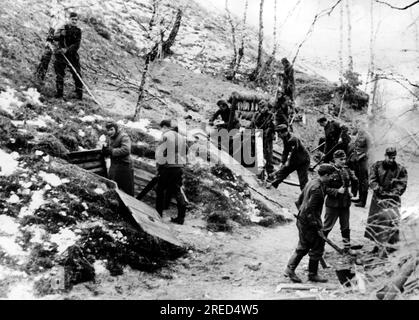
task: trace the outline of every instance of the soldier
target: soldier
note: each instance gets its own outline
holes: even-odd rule
[[[321,164],[318,170],[319,177],[308,182],[298,199],[296,205],[299,211],[297,218],[297,226],[299,233],[299,241],[296,249],[288,263],[284,275],[294,282],[302,282],[300,278],[296,275],[295,271],[298,265],[304,256],[308,254],[310,258],[308,267],[309,271],[308,280],[315,282],[327,282],[327,280],[318,275],[318,270],[319,262],[323,255],[325,242],[318,233],[322,231],[322,226],[321,214],[324,202],[325,194],[325,188],[332,175],[336,170],[331,164]]]
[[[266,162],[265,167],[265,171],[269,174],[274,171],[273,162],[273,142],[275,135],[274,115],[270,111],[268,102],[265,100],[261,100],[259,103],[259,112],[255,116],[250,125],[250,128],[260,129],[263,130],[263,146],[264,158]]]
[[[160,216],[163,216],[163,211],[171,197],[175,197],[177,205],[178,214],[176,218],[172,218],[171,221],[178,224],[183,224],[184,222],[186,211],[186,201],[182,189],[182,183],[183,169],[186,162],[186,142],[184,138],[171,127],[171,120],[163,120],[160,124],[161,129],[163,132],[161,144],[156,148],[156,161],[158,169],[158,178],[156,192],[156,209]]]
[[[288,106],[289,104],[288,99],[285,95],[281,94],[283,95],[277,97],[275,100],[274,106],[275,118],[275,125],[277,126],[283,124],[289,125],[289,110]]]
[[[283,80],[282,83],[282,89],[283,93],[293,101],[294,101],[294,92],[295,86],[294,75],[294,71],[293,67],[287,58],[283,58],[282,57],[281,62],[284,68],[284,70],[281,74]]]
[[[218,125],[219,130],[220,129],[222,128],[227,129],[230,117],[231,111],[230,107],[229,107],[227,102],[224,100],[219,100],[218,102],[217,100],[217,105],[219,108],[213,115],[210,120],[209,123],[212,127],[214,124],[214,122],[220,115],[225,124]],[[239,129],[240,127],[240,123],[236,116],[234,115],[232,126],[232,128]]]
[[[134,183],[132,161],[130,154],[131,154],[131,141],[128,134],[119,129],[118,125],[114,122],[110,122],[105,125],[109,139],[107,145],[102,148],[102,154],[106,157],[110,157],[111,161],[111,165],[109,171],[109,178],[117,183],[119,188],[129,195],[134,196]]]
[[[340,149],[346,151],[350,140],[347,127],[344,126],[332,120],[329,121],[326,117],[322,117],[317,120],[320,126],[324,127],[325,134],[324,141],[325,141],[323,161],[326,163],[331,162],[333,158],[333,152]]]
[[[348,189],[359,183],[355,175],[346,165],[346,156],[343,150],[338,150],[333,153],[335,167],[337,170],[332,176],[325,190],[327,197],[325,203],[326,208],[324,222],[324,233],[326,238],[333,228],[338,218],[339,220],[341,233],[343,240],[345,252],[350,250],[350,209],[352,193]]]
[[[353,200],[356,207],[365,207],[368,195],[368,178],[369,174],[368,169],[368,156],[369,150],[371,146],[371,137],[365,130],[361,128],[357,128],[357,132],[353,146],[353,150],[351,155],[350,153],[350,161],[356,176],[357,176],[359,182],[359,186],[358,190],[359,194],[359,198]]]
[[[366,230],[364,236],[370,240],[384,244],[393,244],[399,241],[399,227],[398,227],[400,216],[399,209],[401,205],[401,198],[407,187],[407,182],[408,176],[406,168],[395,161],[397,153],[396,148],[390,147],[385,150],[385,160],[374,163],[371,169],[370,184],[370,188],[373,190],[373,194],[369,211]],[[379,248],[376,245],[373,252],[377,252]]]
[[[283,124],[276,127],[283,142],[284,147],[282,157],[282,163],[279,170],[269,177],[274,180],[268,187],[269,189],[272,185],[275,188],[294,171],[297,171],[301,190],[303,190],[308,181],[308,170],[310,166],[310,155],[299,138],[289,132],[288,127]]]
[[[75,91],[77,99],[82,99],[83,93],[83,85],[81,81],[80,64],[78,52],[77,52],[80,46],[82,33],[80,28],[77,27],[78,17],[76,13],[72,12],[69,17],[70,21],[62,28],[58,29],[54,36],[54,40],[58,42],[58,47],[55,52],[55,56],[54,69],[56,73],[56,87],[57,89],[56,98],[63,98],[65,70],[67,66],[70,69],[75,83]],[[67,64],[66,57],[76,71],[76,72]]]

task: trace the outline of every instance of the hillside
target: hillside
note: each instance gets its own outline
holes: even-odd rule
[[[296,232],[294,224],[286,224],[294,211],[294,202],[300,189],[286,185],[268,193],[279,205],[279,210],[274,212],[250,195],[250,186],[224,166],[189,166],[184,183],[190,203],[185,226],[172,226],[169,221],[176,209],[171,208],[163,220],[184,245],[179,247],[153,237],[139,229],[125,209],[118,203],[116,193],[103,181],[66,161],[68,152],[100,148],[105,122],[111,119],[118,120],[133,140],[133,156],[153,164],[154,150],[159,134],[157,123],[168,117],[185,119],[190,127],[198,127],[207,121],[218,99],[228,98],[233,91],[250,93],[270,92],[270,85],[262,88],[246,80],[244,75],[253,69],[256,52],[256,31],[249,28],[248,44],[239,79],[234,83],[224,80],[224,73],[232,54],[229,28],[224,18],[192,1],[180,1],[184,15],[171,57],[152,63],[147,80],[147,94],[139,121],[132,122],[147,41],[139,23],[147,24],[151,15],[151,2],[144,0],[128,1],[62,1],[52,10],[48,3],[38,0],[3,0],[0,10],[0,173],[0,298],[91,299],[99,298],[122,299],[147,299],[274,298],[278,275],[295,244]],[[59,16],[71,8],[80,12],[83,37],[80,52],[83,78],[99,101],[100,107],[86,93],[83,101],[71,100],[72,80],[68,75],[65,89],[66,101],[54,99],[55,76],[51,65],[43,88],[33,82],[33,74],[42,54],[45,35],[54,14]],[[294,123],[294,130],[311,150],[324,132],[316,123],[318,115],[337,111],[329,109],[331,103],[340,104],[336,85],[304,68],[296,68],[297,106],[307,122]],[[347,292],[340,286],[332,270],[324,270],[331,278],[332,294],[326,285],[318,290],[328,299],[347,297]],[[341,120],[350,126],[364,113],[349,109],[345,103]],[[361,238],[361,226],[366,212],[357,211],[355,215],[356,239]],[[172,13],[175,5],[167,1],[163,10]],[[144,201],[152,207],[154,199],[149,198]],[[59,287],[52,285],[57,279],[61,281]],[[327,257],[337,258],[328,250]],[[289,298],[292,293],[280,294]]]

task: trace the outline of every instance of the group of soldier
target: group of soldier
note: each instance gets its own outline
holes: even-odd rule
[[[293,133],[292,122],[289,118],[289,108],[293,103],[293,90],[288,88],[288,81],[283,81],[282,94],[278,96],[272,104],[265,100],[259,101],[259,109],[253,118],[249,127],[263,130],[263,150],[265,163],[264,170],[268,175],[267,188],[277,188],[292,172],[297,171],[301,193],[296,205],[298,209],[297,222],[299,233],[298,245],[285,270],[285,276],[296,282],[302,282],[296,274],[295,270],[302,258],[309,253],[309,280],[316,282],[328,281],[318,275],[319,262],[323,259],[325,240],[339,219],[345,254],[353,254],[350,238],[350,208],[352,203],[361,208],[366,207],[369,187],[373,192],[364,236],[376,243],[371,253],[377,253],[383,256],[392,251],[399,238],[399,228],[401,197],[407,186],[407,171],[403,166],[395,161],[397,152],[393,146],[385,150],[385,159],[374,163],[369,171],[369,154],[371,147],[371,138],[365,128],[358,124],[350,134],[348,127],[324,116],[320,117],[317,121],[320,126],[324,128],[324,137],[320,138],[318,148],[323,154],[316,166],[320,164],[317,177],[309,181],[310,154],[300,138]],[[276,133],[282,141],[283,149],[279,170],[274,172],[273,157],[273,145]],[[225,101],[218,101],[224,110],[214,114],[210,121],[211,125],[219,114],[226,123],[230,118],[230,109]],[[234,117],[234,128],[240,128],[240,122]],[[323,220],[320,216],[325,205],[325,212]]]
[[[297,171],[301,193],[296,203],[298,209],[297,222],[299,233],[298,245],[287,265],[285,275],[295,282],[302,282],[294,271],[305,255],[309,254],[309,281],[322,282],[328,281],[318,275],[318,267],[324,253],[325,239],[339,219],[345,253],[351,251],[350,236],[350,207],[353,202],[359,207],[366,207],[369,187],[373,191],[366,229],[364,236],[377,244],[372,252],[392,249],[399,239],[398,231],[399,211],[401,204],[401,197],[407,186],[407,170],[395,161],[397,152],[394,147],[387,147],[384,160],[374,163],[369,171],[369,151],[371,147],[371,139],[365,129],[359,126],[353,131],[354,139],[351,139],[348,128],[326,117],[319,118],[318,123],[324,130],[324,137],[320,139],[317,149],[323,152],[316,178],[309,180],[310,154],[300,138],[293,133],[292,123],[295,116],[294,99],[295,84],[293,67],[287,59],[282,58],[283,71],[280,75],[281,79],[281,89],[272,105],[266,100],[259,101],[259,110],[251,122],[250,128],[263,130],[263,150],[265,162],[264,170],[267,174],[267,188],[277,188],[292,172]],[[182,158],[182,148],[186,148],[186,142],[169,120],[163,120],[160,124],[162,131],[162,145],[166,145],[164,150],[157,148],[156,157],[158,172],[156,179],[156,209],[161,216],[168,207],[171,198],[175,196],[179,215],[170,221],[180,224],[184,223],[186,208],[186,201],[182,188],[183,168],[187,160]],[[63,98],[65,69],[69,68],[74,78],[76,98],[82,99],[83,89],[78,52],[81,40],[81,30],[77,27],[78,15],[70,12],[68,23],[57,30],[51,30],[47,40],[47,46],[36,73],[38,80],[43,81],[52,55],[55,57],[54,68],[56,75],[56,98]],[[125,192],[134,196],[133,166],[131,156],[131,141],[128,135],[120,129],[116,123],[111,122],[106,125],[109,141],[102,151],[103,156],[111,158],[109,176]],[[241,125],[226,101],[221,100],[217,102],[219,108],[209,121],[211,126],[220,115],[225,124],[219,127],[239,129]],[[279,170],[274,172],[273,147],[276,133],[282,141],[283,149]],[[174,150],[172,161],[167,162],[167,150]],[[326,209],[323,221],[321,215],[324,204]],[[359,193],[358,199],[353,198]]]

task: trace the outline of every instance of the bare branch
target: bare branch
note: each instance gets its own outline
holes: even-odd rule
[[[317,13],[314,18],[312,23],[309,28],[309,29],[306,34],[305,37],[299,45],[298,45],[296,53],[292,61],[293,66],[298,56],[300,50],[311,34],[314,30],[314,27],[317,21],[321,18],[326,15],[330,16],[331,14],[334,10],[342,1],[343,0],[339,0],[331,7],[323,10]]]
[[[398,7],[394,6],[389,3],[385,2],[386,1],[375,0],[375,2],[386,5],[387,6],[393,9],[400,10],[405,10],[409,8],[415,6],[413,5],[419,4],[419,0],[415,1],[410,4],[405,6],[406,7]]]

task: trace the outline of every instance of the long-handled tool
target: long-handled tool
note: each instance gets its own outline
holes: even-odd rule
[[[332,149],[328,151],[314,166],[309,168],[310,171],[314,171],[314,169],[324,161],[324,159],[328,156],[333,152],[334,152],[336,148],[340,143],[339,142],[331,148]]]
[[[309,152],[312,153],[317,150],[324,146],[325,144],[325,142],[322,143],[314,149],[311,151]]]
[[[77,71],[65,55],[64,53],[61,53],[64,58],[70,67],[79,79],[83,85],[86,89],[86,91],[87,91],[94,101],[96,103],[100,106],[102,106],[98,101],[89,88],[83,80]]]

